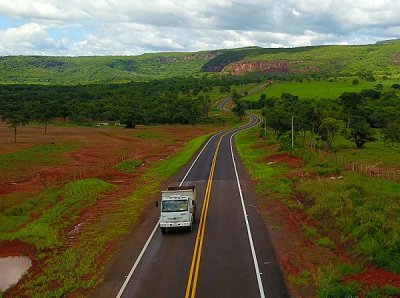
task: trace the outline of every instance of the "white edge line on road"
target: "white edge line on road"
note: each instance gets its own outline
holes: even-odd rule
[[[135,262],[124,282],[117,295],[116,298],[120,298],[122,295],[134,272],[145,252],[155,233],[159,225],[160,220],[158,220],[152,232],[146,242],[143,248]],[[183,178],[179,185],[179,186],[183,186],[182,185],[190,172],[197,161],[203,152],[210,142],[218,133],[212,136],[203,147],[202,149],[197,156]]]
[[[237,183],[243,211],[245,221],[252,255],[253,259],[254,266],[259,289],[260,297],[264,298],[265,296],[264,290],[262,282],[256,254],[250,227],[244,202],[244,200],[240,183],[234,155],[233,151],[232,140],[233,136],[239,132],[250,128],[250,127],[239,131],[237,131],[231,135],[230,140],[230,146],[233,164],[234,166]],[[257,118],[256,122],[260,120],[257,116],[256,118]]]

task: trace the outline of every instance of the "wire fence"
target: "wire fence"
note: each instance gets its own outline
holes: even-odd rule
[[[335,162],[338,166],[348,171],[356,172],[361,173],[369,177],[374,177],[388,180],[396,182],[400,182],[400,170],[391,168],[382,167],[379,163],[371,164],[367,164],[360,162],[344,158],[341,156],[322,149],[316,147],[314,142],[309,142],[305,144],[319,154],[323,159]]]

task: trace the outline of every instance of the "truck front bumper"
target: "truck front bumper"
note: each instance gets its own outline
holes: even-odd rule
[[[191,222],[189,221],[185,222],[160,222],[160,227],[162,228],[166,228],[185,227],[189,227],[191,224]]]

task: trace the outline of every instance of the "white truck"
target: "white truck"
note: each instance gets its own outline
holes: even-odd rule
[[[166,190],[161,192],[162,196],[161,201],[161,208],[160,223],[161,233],[164,234],[166,233],[168,228],[186,228],[190,232],[192,231],[195,220],[196,214],[196,205],[195,201],[196,197],[196,188],[193,184],[189,186],[171,186]]]

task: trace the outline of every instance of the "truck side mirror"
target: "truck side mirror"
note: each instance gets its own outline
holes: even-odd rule
[[[156,207],[158,207],[158,201],[156,201],[155,204]]]

